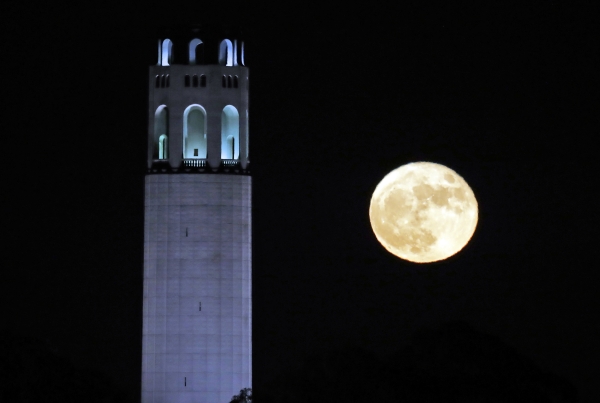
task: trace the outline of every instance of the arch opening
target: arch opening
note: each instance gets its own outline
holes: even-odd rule
[[[168,108],[164,105],[160,105],[155,112],[154,125],[153,159],[159,159],[164,160],[168,159],[169,154],[168,135]]]
[[[162,42],[161,63],[162,66],[168,66],[171,64],[172,60],[172,42],[171,40],[167,38]]]
[[[206,133],[207,129],[206,111],[203,107],[197,104],[189,105],[184,112],[183,131],[183,154],[185,159],[190,158],[203,159],[207,158],[207,137]]]
[[[203,42],[199,39],[195,38],[190,41],[189,46],[189,64],[195,65],[196,64],[200,64],[204,63],[204,46]]]
[[[245,50],[244,43],[242,40],[241,45],[241,65],[244,66],[245,66]]]
[[[223,110],[221,116],[221,159],[239,159],[239,114],[236,108],[231,105],[227,105]]]
[[[233,44],[229,39],[225,39],[220,43],[219,50],[219,64],[223,66],[233,66],[234,64]]]
[[[246,110],[246,115],[245,134],[245,156],[248,160],[249,156],[249,121],[248,110]]]

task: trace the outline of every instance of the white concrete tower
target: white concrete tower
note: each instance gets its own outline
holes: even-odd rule
[[[186,32],[167,32],[158,40],[158,64],[149,67],[148,138],[148,170],[145,179],[145,226],[142,383],[142,403],[228,403],[233,395],[252,385],[251,292],[251,183],[248,154],[248,68],[244,66],[244,44],[237,32],[206,32],[200,29],[192,29]]]

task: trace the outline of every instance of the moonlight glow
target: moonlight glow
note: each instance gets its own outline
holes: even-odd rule
[[[474,194],[464,179],[451,169],[439,164],[428,162],[417,162],[401,166],[386,175],[376,188],[371,199],[369,214],[373,230],[380,243],[391,253],[403,259],[419,263],[431,262],[446,259],[459,251],[468,243],[476,228],[478,217],[478,206]]]

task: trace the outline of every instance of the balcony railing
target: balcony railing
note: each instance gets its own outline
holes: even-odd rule
[[[249,161],[247,159],[242,169],[242,161],[239,159],[221,159],[219,166],[210,166],[206,158],[183,158],[183,164],[176,168],[172,168],[168,159],[153,159],[149,172],[178,172],[182,167],[184,172],[211,172],[240,173],[244,174],[249,173]]]
[[[196,159],[188,158],[183,160],[186,167],[206,167],[207,165],[206,159]]]

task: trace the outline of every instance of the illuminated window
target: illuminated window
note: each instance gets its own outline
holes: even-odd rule
[[[165,39],[162,43],[161,59],[160,64],[163,66],[168,66],[171,64],[172,60],[172,41],[169,39]]]
[[[244,42],[241,42],[241,65],[244,66],[245,66],[245,61]]]
[[[207,158],[207,152],[206,119],[206,112],[202,106],[195,104],[187,107],[184,112],[183,131],[183,150],[184,158]]]
[[[245,134],[245,157],[248,158],[249,156],[249,121],[248,110],[246,110],[246,115]]]
[[[203,43],[200,39],[194,38],[196,39],[191,40],[189,44],[189,63],[193,65],[195,64],[199,64],[203,63]]]
[[[153,159],[168,159],[168,154],[169,150],[168,143],[168,108],[164,105],[160,105],[157,109],[155,113],[154,124],[154,142]]]
[[[239,159],[239,114],[236,108],[231,105],[227,105],[222,111],[221,120],[221,159]]]
[[[219,64],[223,66],[233,66],[234,64],[233,44],[229,39],[225,39],[220,43],[219,52]]]

